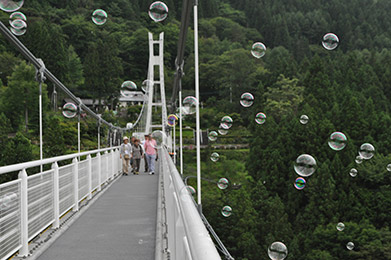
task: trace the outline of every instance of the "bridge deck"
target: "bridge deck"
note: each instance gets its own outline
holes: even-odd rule
[[[98,260],[116,259],[139,260],[154,260],[155,246],[156,219],[158,184],[158,172],[154,175],[149,175],[145,172],[138,175],[121,176],[81,217],[38,258],[40,260],[77,260],[91,259]]]

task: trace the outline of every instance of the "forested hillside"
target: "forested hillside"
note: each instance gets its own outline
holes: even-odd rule
[[[275,241],[281,241],[288,247],[288,259],[328,260],[347,259],[371,260],[391,259],[391,172],[386,169],[391,159],[391,2],[387,0],[318,0],[200,0],[200,57],[201,125],[203,129],[217,130],[222,116],[229,115],[235,120],[231,131],[237,139],[242,134],[251,136],[249,151],[220,151],[220,160],[214,163],[209,159],[212,149],[203,152],[203,177],[217,180],[223,176],[243,186],[240,190],[223,191],[208,183],[204,184],[203,195],[204,213],[236,260],[268,259],[268,246]],[[27,0],[21,11],[27,16],[28,28],[26,34],[18,38],[38,57],[44,60],[47,68],[77,95],[116,104],[121,83],[125,80],[132,80],[140,86],[147,74],[148,58],[147,32],[165,32],[165,65],[167,96],[171,94],[182,1],[164,0],[169,9],[168,18],[159,24],[148,18],[148,8],[152,1],[120,0],[105,1],[83,0]],[[38,90],[34,77],[34,68],[26,62],[4,38],[0,36],[0,166],[36,158]],[[57,112],[49,111],[53,85],[49,82],[45,89],[45,157],[73,151],[77,143],[74,120],[66,120]],[[295,189],[294,182],[298,176],[294,169],[295,159],[302,154],[311,154],[318,164],[315,173],[306,179],[306,187],[301,190]],[[190,30],[188,37],[183,85],[186,95],[194,95],[194,75],[193,34]],[[96,122],[87,118],[83,124],[84,150],[95,146]],[[328,144],[329,135],[338,131],[347,136],[346,148],[338,151],[331,149]],[[371,143],[376,149],[372,159],[358,163],[354,162],[362,143]],[[322,47],[322,36],[330,32],[335,33],[340,41],[337,49],[330,51]],[[130,109],[125,119],[116,119],[111,110],[104,114],[104,118],[116,124],[133,121],[138,109]],[[107,11],[108,21],[99,27],[91,21],[91,14],[97,7]],[[263,42],[267,48],[266,55],[258,60],[250,53],[253,42]],[[251,92],[255,98],[254,104],[247,108],[240,105],[240,97],[243,92]],[[194,154],[187,152],[185,174],[190,175],[194,172]],[[267,117],[265,124],[255,124],[255,115],[259,112],[265,113]],[[225,219],[220,212],[224,205],[231,205],[233,214]],[[0,20],[7,25],[9,14],[1,11]],[[308,124],[299,123],[300,115],[308,115]],[[339,232],[336,227],[338,222],[343,222],[346,228]],[[185,125],[194,125],[193,116],[186,118]],[[354,250],[347,250],[347,242],[354,242]],[[355,167],[359,173],[354,177],[348,173]],[[65,94],[59,93],[59,103]]]

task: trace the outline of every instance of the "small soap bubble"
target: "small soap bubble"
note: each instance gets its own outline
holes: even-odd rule
[[[388,164],[386,168],[387,170],[387,171],[391,172],[391,164]]]
[[[356,156],[355,160],[356,164],[361,164],[363,161],[363,157],[359,155],[357,156]]]
[[[250,93],[244,93],[241,95],[240,104],[244,107],[251,107],[249,106],[253,105],[254,101],[254,96]]]
[[[211,131],[210,133],[209,131],[208,138],[209,140],[214,142],[215,141],[217,140],[218,134],[216,131]]]
[[[27,30],[27,23],[21,19],[15,19],[17,20],[13,20],[11,24],[11,28],[10,28],[12,33],[17,36],[20,36],[25,34]]]
[[[347,249],[351,251],[352,250],[353,250],[355,246],[353,242],[348,242],[346,246]]]
[[[232,215],[232,208],[229,206],[224,206],[221,211],[221,212],[224,217],[228,217]]]
[[[263,113],[261,112],[256,115],[255,120],[257,124],[264,124],[266,121],[266,115]]]
[[[106,11],[105,11],[101,9],[96,9],[92,14],[92,21],[97,25],[102,25],[106,23],[108,15],[107,15]]]
[[[18,10],[23,6],[24,2],[24,0],[0,0],[0,9],[6,12],[14,12]]]
[[[183,101],[182,106],[183,104],[183,109],[182,113],[185,113],[183,114],[188,115],[196,113],[196,107],[198,103],[197,99],[196,98],[192,96],[187,96]]]
[[[196,192],[195,188],[189,185],[187,186],[186,186],[191,195],[194,195]]]
[[[295,180],[294,187],[299,190],[300,190],[304,189],[306,184],[306,180],[304,178],[300,177],[299,177]]]
[[[368,143],[365,143],[360,146],[359,154],[362,158],[366,160],[370,159],[374,156],[375,150],[374,146],[372,144]]]
[[[316,160],[311,155],[307,154],[302,154],[296,159],[294,167],[295,172],[299,175],[303,177],[307,177],[312,175],[316,170]]]
[[[353,168],[352,168],[349,173],[351,177],[356,177],[358,172],[357,169]]]
[[[337,48],[339,43],[339,39],[338,38],[335,34],[331,33],[328,33],[323,36],[322,44],[323,46],[326,50],[333,50]]]
[[[219,155],[217,152],[214,152],[212,153],[210,158],[212,162],[217,162],[218,161],[220,156]]]
[[[343,231],[345,227],[344,223],[340,222],[339,222],[336,227],[338,231]]]
[[[288,250],[285,244],[281,242],[273,242],[268,248],[268,255],[271,260],[282,260],[286,258],[288,254]]]
[[[347,143],[347,139],[346,135],[341,132],[335,132],[331,134],[329,139],[328,144],[330,148],[336,151],[340,151],[340,150],[344,149]]]
[[[264,56],[266,52],[266,47],[263,43],[259,42],[257,42],[253,44],[252,47],[251,53],[254,57],[259,59],[260,58]]]
[[[151,135],[153,139],[155,139],[157,146],[156,148],[161,148],[164,143],[166,139],[166,136],[164,132],[160,130],[155,130],[153,133],[152,131],[152,135]]]
[[[76,116],[78,111],[78,109],[76,105],[72,103],[66,103],[63,107],[62,113],[64,117],[68,118],[72,118]]]
[[[9,22],[12,27],[12,22],[18,19],[22,20],[26,22],[27,20],[26,16],[21,12],[14,12],[10,15],[9,20]]]
[[[223,190],[224,189],[228,188],[229,184],[229,183],[228,179],[224,178],[220,178],[218,182],[217,183],[218,188]]]
[[[157,2],[152,3],[149,8],[149,15],[152,20],[156,22],[161,22],[167,18],[168,14],[168,8],[166,4],[160,1],[155,1]]]
[[[172,127],[175,126],[178,119],[178,117],[174,114],[170,114],[167,119],[167,121],[168,125]]]
[[[141,87],[141,88],[144,93],[148,93],[150,88],[153,87],[153,81],[147,79],[143,81]]]
[[[218,132],[220,135],[224,135],[228,134],[228,130],[223,128],[222,124],[221,126],[220,124],[218,131]]]
[[[231,128],[233,124],[233,119],[229,116],[224,116],[221,120],[220,127],[222,127],[222,128],[227,130]]]
[[[301,115],[300,119],[300,123],[304,125],[308,123],[309,121],[309,117],[306,115]]]

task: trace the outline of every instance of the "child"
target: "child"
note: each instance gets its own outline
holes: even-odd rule
[[[143,150],[140,144],[140,140],[139,139],[135,139],[132,149],[133,167],[133,173],[137,175],[139,174],[140,161],[144,154],[143,155]]]

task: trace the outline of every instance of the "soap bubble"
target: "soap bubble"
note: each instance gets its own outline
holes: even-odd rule
[[[168,15],[168,8],[166,4],[160,1],[155,1],[157,2],[152,3],[149,8],[149,15],[152,20],[156,22],[160,22],[166,19]]]
[[[76,116],[78,111],[78,109],[76,105],[72,103],[67,103],[63,106],[63,110],[62,113],[64,117],[68,118],[72,118]]]
[[[229,206],[224,206],[221,211],[221,212],[224,217],[228,217],[232,215],[232,208]]]
[[[141,87],[141,88],[144,93],[148,93],[149,92],[149,88],[153,86],[153,81],[147,79],[143,81]]]
[[[187,186],[186,186],[191,195],[194,195],[196,192],[195,188],[189,185]]]
[[[300,119],[300,123],[304,125],[308,123],[309,119],[310,118],[306,115],[301,115]]]
[[[357,169],[353,168],[352,168],[349,173],[351,177],[356,177],[358,172]]]
[[[391,164],[388,164],[386,168],[387,170],[387,171],[391,172]]]
[[[130,90],[128,91],[133,91],[137,90],[137,85],[132,81],[124,81],[121,86],[121,89]]]
[[[218,133],[215,131],[211,131],[210,133],[209,131],[208,138],[210,141],[216,141],[217,139]]]
[[[304,189],[306,184],[306,180],[304,178],[300,177],[299,177],[295,180],[294,187],[299,190],[300,190]]]
[[[259,124],[264,124],[266,120],[266,115],[263,113],[261,112],[257,114],[255,118],[256,123]]]
[[[282,260],[286,258],[288,254],[288,250],[285,244],[281,242],[273,242],[268,248],[268,255],[271,260]]]
[[[24,4],[24,0],[0,0],[0,9],[6,12],[14,12],[20,9],[23,5]]]
[[[164,132],[160,130],[154,130],[156,131],[152,132],[152,138],[154,138],[157,144],[157,147],[155,148],[161,148],[164,143],[166,139],[166,136]]]
[[[350,249],[350,251],[354,249],[355,246],[353,242],[348,242],[346,246],[349,251]]]
[[[257,42],[253,44],[252,47],[251,53],[254,57],[259,59],[260,58],[264,56],[266,52],[266,47],[263,43],[259,42]]]
[[[357,157],[356,155],[355,161],[357,164],[361,164],[363,161],[363,157],[359,155]]]
[[[344,223],[340,222],[339,222],[336,227],[338,231],[343,231],[345,227]]]
[[[229,116],[224,116],[221,120],[220,126],[224,129],[226,129],[226,130],[231,128],[233,124],[233,119]]]
[[[365,143],[360,146],[359,154],[362,158],[367,160],[372,158],[374,156],[375,150],[374,146],[372,144],[368,143]]]
[[[217,162],[219,159],[219,154],[217,152],[213,152],[215,153],[212,153],[210,159],[212,160],[210,161]]]
[[[220,135],[224,135],[228,134],[228,130],[223,128],[222,124],[221,126],[220,124],[218,131],[218,132]]]
[[[26,16],[21,12],[14,12],[10,15],[9,20],[10,25],[12,25],[12,22],[18,19],[22,20],[26,22],[27,20]]]
[[[224,178],[220,178],[218,182],[217,183],[218,188],[223,190],[224,189],[228,188],[229,184],[229,183],[228,179]]]
[[[104,10],[100,9],[96,9],[92,14],[92,21],[97,25],[102,25],[106,23],[108,15],[107,14]]]
[[[18,198],[17,194],[12,192],[9,192],[0,197],[0,210],[4,210],[5,211],[15,207],[18,203]]]
[[[182,106],[183,104],[183,109],[182,113],[185,113],[183,114],[188,115],[196,113],[196,107],[198,103],[197,99],[196,98],[192,96],[187,96],[183,101]]]
[[[336,151],[340,151],[340,150],[344,149],[347,143],[347,139],[346,135],[341,132],[335,132],[331,134],[329,139],[328,144],[330,148]]]
[[[302,154],[297,158],[295,162],[294,169],[298,175],[303,176],[301,177],[306,177],[310,176],[315,172],[316,168],[316,160],[311,155],[307,154]]]
[[[254,96],[250,93],[244,93],[241,95],[240,104],[244,107],[250,107],[254,102]]]
[[[328,33],[323,36],[322,44],[323,46],[326,50],[332,50],[336,49],[339,43],[339,39],[338,38],[335,34],[331,33]]]
[[[21,19],[17,19],[13,21],[12,21],[11,25],[11,29],[10,27],[12,33],[17,36],[20,36],[25,34],[27,30],[27,23]]]
[[[178,117],[174,114],[170,114],[167,119],[167,121],[168,125],[172,127],[175,126],[178,119]]]

